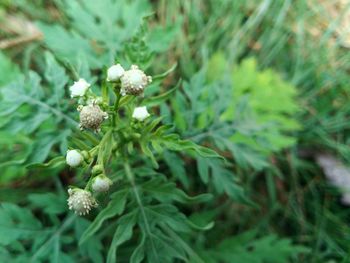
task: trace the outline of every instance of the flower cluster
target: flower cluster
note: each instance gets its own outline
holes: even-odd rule
[[[91,84],[81,78],[77,81],[69,88],[71,97],[77,99],[79,116],[80,120],[79,127],[82,130],[90,130],[100,134],[101,128],[105,120],[111,117],[111,127],[104,125],[102,129],[106,132],[109,128],[115,127],[115,120],[118,113],[118,104],[121,97],[127,95],[134,96],[143,95],[145,87],[152,81],[151,77],[147,75],[135,65],[132,65],[129,70],[125,70],[119,63],[110,67],[107,71],[107,81],[115,94],[115,104],[113,108],[107,101],[103,101],[102,97],[98,96],[90,89]],[[106,176],[105,171],[98,148],[101,145],[98,145],[89,151],[83,151],[79,149],[71,149],[67,151],[66,158],[66,163],[73,168],[91,168],[91,176],[84,189],[78,188],[70,188],[68,191],[69,197],[67,201],[69,208],[79,215],[85,215],[89,213],[91,209],[97,206],[96,195],[101,193],[108,192],[112,184],[112,180]],[[142,125],[143,121],[150,116],[145,105],[140,107],[135,107],[131,117],[137,121]]]
[[[67,201],[70,210],[74,210],[75,212],[76,213],[80,215],[84,215],[88,214],[91,209],[97,206],[97,204],[94,198],[91,193],[89,191],[77,188],[73,189],[69,188],[68,191],[69,197]]]
[[[80,129],[91,129],[97,132],[101,131],[100,130],[100,127],[103,121],[108,118],[108,114],[105,112],[103,112],[99,106],[94,104],[83,106],[78,107],[78,111],[80,112],[80,126],[79,124]]]
[[[152,82],[152,77],[148,76],[141,70],[136,65],[132,65],[130,69],[126,70],[119,64],[110,67],[107,72],[107,81],[112,82],[116,82],[120,81],[121,85],[120,92],[122,96],[129,95],[143,95],[144,90],[147,85]]]

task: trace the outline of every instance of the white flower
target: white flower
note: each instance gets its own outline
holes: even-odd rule
[[[107,71],[107,81],[116,81],[120,79],[123,75],[125,71],[123,67],[119,64],[118,64],[111,66]]]
[[[130,70],[126,71],[125,72],[121,78],[121,91],[120,91],[123,96],[126,95],[141,95],[148,84],[152,82],[152,77],[148,76],[141,70],[136,65],[132,65]]]
[[[69,88],[71,93],[71,97],[79,97],[84,96],[86,92],[90,86],[90,84],[86,82],[86,80],[81,78],[76,82]]]
[[[133,112],[132,117],[138,120],[139,121],[144,121],[147,117],[151,116],[150,115],[147,110],[146,106],[141,106],[143,107],[136,107]]]
[[[72,167],[76,167],[80,165],[83,160],[83,156],[76,150],[68,150],[66,156],[66,162],[68,165]]]
[[[81,189],[77,188],[71,189],[71,187],[68,191],[69,197],[67,201],[70,210],[74,210],[76,214],[83,215],[88,214],[89,212],[92,208],[97,206],[97,202],[96,201],[92,195],[91,192]]]
[[[92,188],[94,192],[107,192],[112,184],[112,182],[109,178],[104,175],[99,175],[93,179]]]
[[[78,107],[78,111],[80,111],[80,128],[82,129],[86,128],[96,130],[94,131],[99,131],[101,125],[104,120],[108,118],[108,114],[107,113],[102,111],[98,105],[97,105],[91,104],[93,105],[81,106],[83,107]]]

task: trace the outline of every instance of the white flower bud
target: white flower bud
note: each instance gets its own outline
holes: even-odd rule
[[[85,95],[86,93],[86,92],[90,86],[90,84],[85,81],[85,80],[81,78],[76,82],[69,88],[71,93],[71,97],[81,97]]]
[[[139,121],[144,121],[147,117],[151,116],[150,115],[147,110],[147,107],[145,106],[141,106],[143,107],[136,107],[133,112],[132,117],[138,120]]]
[[[107,71],[107,81],[111,81],[111,82],[119,80],[123,75],[125,71],[124,68],[119,64],[118,64],[111,66]]]
[[[68,191],[69,197],[67,201],[70,210],[74,210],[78,215],[85,215],[89,213],[92,208],[97,206],[97,202],[96,201],[90,192],[82,189],[76,188],[72,189],[68,189]]]
[[[121,78],[121,91],[120,91],[123,96],[126,95],[141,95],[148,84],[152,82],[152,77],[148,76],[141,70],[136,65],[132,65],[130,70],[126,71],[125,72]]]
[[[92,186],[93,191],[96,192],[100,193],[101,192],[107,192],[112,184],[112,182],[109,178],[104,175],[100,175],[98,176],[97,176],[93,179]]]
[[[78,111],[80,111],[80,128],[82,129],[86,128],[96,130],[94,131],[99,131],[101,125],[104,120],[108,118],[108,114],[107,113],[102,111],[98,105],[86,105],[88,106],[83,106],[78,108]]]
[[[76,167],[80,165],[83,160],[83,156],[76,150],[68,150],[66,156],[66,162],[68,165],[72,167]]]

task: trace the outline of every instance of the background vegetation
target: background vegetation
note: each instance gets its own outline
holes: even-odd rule
[[[176,88],[166,102],[156,105],[154,111],[164,116],[163,123],[171,125],[182,137],[214,149],[228,160],[186,156],[181,152],[166,151],[156,156],[160,165],[157,171],[167,175],[167,188],[151,185],[164,195],[159,201],[166,202],[173,189],[181,189],[191,196],[209,192],[215,197],[199,204],[178,201],[177,208],[193,222],[206,227],[189,233],[182,231],[165,246],[160,246],[170,262],[282,262],[350,262],[349,209],[340,199],[344,190],[331,186],[317,162],[321,154],[337,159],[335,166],[350,161],[348,142],[350,104],[349,99],[349,8],[348,1],[265,0],[259,1],[228,0],[154,1],[103,0],[99,1],[29,0],[2,0],[0,7],[0,86],[0,150],[1,173],[0,180],[0,262],[105,262],[110,247],[118,250],[118,262],[142,262],[136,255],[129,259],[135,248],[134,239],[123,244],[113,241],[118,213],[102,219],[108,223],[92,236],[80,243],[82,234],[99,213],[77,218],[66,207],[66,187],[82,176],[58,163],[51,163],[48,170],[36,164],[45,162],[59,155],[64,155],[77,122],[74,106],[68,99],[68,86],[79,76],[99,85],[105,77],[105,69],[117,59],[125,63],[137,63],[151,75],[169,71],[146,90],[146,98]],[[172,212],[162,208],[170,219]],[[139,171],[140,176],[151,171]]]

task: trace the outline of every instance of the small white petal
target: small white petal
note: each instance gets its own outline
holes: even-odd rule
[[[146,106],[142,106],[144,107],[136,107],[133,112],[132,117],[138,120],[138,121],[142,121],[146,119],[146,118],[150,116],[150,115],[147,110]]]
[[[142,70],[138,69],[137,65],[132,65],[130,70],[125,71],[123,75],[120,80],[121,80],[121,85],[122,89],[121,91],[122,95],[124,93],[130,95],[142,95],[145,88],[151,81],[151,78],[145,74]]]
[[[92,105],[94,104],[91,105],[83,106],[80,111],[80,128],[82,129],[86,128],[91,129],[98,131],[99,130],[102,123],[107,117],[108,119],[108,114],[102,111],[100,107],[97,105]]]
[[[109,178],[104,175],[99,175],[93,179],[92,188],[94,192],[107,192],[109,189],[112,183],[112,182]]]
[[[82,189],[76,188],[74,189],[69,189],[68,191],[69,197],[67,201],[68,201],[68,205],[70,210],[74,210],[76,214],[83,215],[88,214],[91,209],[92,208],[97,206],[96,200],[93,197],[90,192]]]
[[[116,81],[120,79],[123,75],[125,71],[123,67],[119,64],[118,64],[110,67],[107,71],[107,81]]]
[[[68,89],[70,89],[71,97],[81,97],[85,95],[86,93],[86,92],[90,86],[90,84],[86,82],[87,81],[81,78],[76,82]]]
[[[66,156],[66,162],[68,165],[72,167],[76,167],[80,165],[83,160],[83,156],[76,150],[68,150]]]

